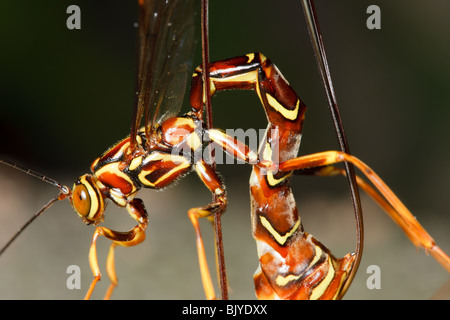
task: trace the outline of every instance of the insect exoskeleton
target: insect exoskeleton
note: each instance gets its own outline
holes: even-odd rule
[[[96,177],[90,174],[87,174],[82,176],[74,183],[70,199],[71,204],[77,213],[86,224],[98,224],[103,220],[105,204],[104,203],[104,196],[97,185],[98,181]]]

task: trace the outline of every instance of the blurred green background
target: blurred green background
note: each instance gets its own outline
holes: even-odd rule
[[[450,97],[450,43],[448,38],[450,5],[448,1],[343,1],[320,0],[316,5],[344,124],[352,153],[370,165],[393,189],[447,252],[449,252],[450,170]],[[129,134],[134,87],[136,48],[136,4],[132,1],[22,1],[2,0],[0,6],[0,157],[39,171],[70,185],[75,178],[89,170],[90,163],[110,146]],[[308,106],[302,142],[301,155],[338,147],[299,1],[217,1],[210,1],[210,31],[211,61],[257,51],[271,58]],[[185,213],[190,207],[203,205],[211,198],[194,174],[163,193],[140,191],[150,214],[149,240],[140,247],[122,250],[117,254],[120,283],[117,298],[203,298],[196,261],[193,232]],[[35,223],[0,260],[0,298],[80,298],[85,290],[68,291],[65,285],[65,269],[70,263],[83,266],[84,289],[90,282],[87,252],[93,230],[79,222],[67,203],[57,205]],[[359,278],[348,298],[429,298],[449,276],[432,259],[415,250],[384,214],[365,199],[367,247]],[[293,183],[306,228],[340,256],[353,249],[354,236],[352,214],[345,180],[298,177]],[[251,238],[248,192],[249,166],[223,165],[219,167],[228,187],[230,206],[223,220],[232,298],[253,298],[252,274],[257,264],[256,249]],[[5,243],[12,233],[56,191],[50,187],[7,168],[0,166],[0,243]],[[254,92],[230,92],[219,93],[213,100],[215,125],[220,128],[265,128],[267,122]],[[365,289],[365,268],[371,264],[381,265],[385,287],[376,292]],[[71,3],[81,7],[81,30],[67,30],[65,10]],[[372,3],[381,7],[381,30],[368,30],[366,9]],[[109,205],[107,216],[122,216],[116,227],[122,231],[133,225],[125,212]],[[200,49],[193,65],[200,64]]]

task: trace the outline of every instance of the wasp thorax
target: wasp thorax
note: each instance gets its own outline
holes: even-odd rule
[[[164,141],[172,145],[175,145],[181,142],[194,131],[195,127],[194,121],[192,119],[180,117],[175,117],[165,120],[161,126]]]
[[[87,174],[80,177],[74,184],[71,197],[70,196],[71,203],[75,210],[85,223],[90,224],[96,224],[102,221],[104,209],[104,204],[103,197],[99,189],[96,184],[96,178],[91,175]]]

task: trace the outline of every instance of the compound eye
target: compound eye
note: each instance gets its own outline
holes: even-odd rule
[[[74,188],[74,189],[72,193],[72,202],[75,209],[81,216],[85,217],[90,213],[91,207],[91,197],[90,199],[89,193],[87,189],[84,185],[80,184]]]
[[[96,224],[102,221],[103,217],[104,208],[104,204],[103,197],[99,189],[96,184],[96,180],[94,176],[90,175],[84,175],[77,180],[74,185],[72,190],[71,203],[75,210],[85,223],[91,224],[92,223]]]

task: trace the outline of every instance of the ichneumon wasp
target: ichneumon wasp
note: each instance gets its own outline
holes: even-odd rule
[[[320,105],[321,102],[314,105],[314,101],[313,103],[309,102],[315,100],[312,98],[305,98],[305,94],[308,96],[313,94],[307,92],[306,88],[310,86],[312,81],[309,79],[307,79],[305,86],[298,85],[294,85],[297,72],[298,73],[300,73],[299,71],[293,73],[296,73],[292,76],[288,73],[290,73],[290,65],[293,65],[298,64],[299,59],[300,61],[302,60],[298,58],[299,54],[302,54],[302,51],[307,51],[310,52],[308,46],[306,46],[310,44],[306,41],[306,45],[300,49],[296,50],[291,50],[293,51],[289,53],[285,53],[285,56],[290,54],[296,57],[295,61],[291,63],[287,66],[288,67],[282,65],[285,64],[284,59],[279,59],[273,54],[272,54],[270,49],[265,49],[262,44],[263,50],[258,47],[258,51],[259,50],[263,52],[268,56],[272,58],[274,58],[275,63],[279,66],[283,73],[290,82],[296,89],[299,88],[300,93],[301,91],[301,96],[303,100],[308,101],[307,105],[309,106],[307,119],[305,123],[305,125],[309,126],[311,128],[316,126],[312,124],[311,123],[312,119],[310,119],[314,117],[311,114],[316,111],[315,110],[320,108],[316,105]],[[363,104],[358,104],[358,108],[354,108],[359,110],[353,110],[350,112],[363,112],[363,114],[367,114],[367,112],[371,112],[376,110],[378,115],[383,112],[379,112],[379,108],[383,108],[386,106],[381,103],[376,104],[376,107],[371,108],[366,105],[370,102],[373,103],[375,102],[369,100],[375,100],[376,102],[377,97],[373,97],[373,96],[368,97],[366,96],[364,101],[365,103],[364,108],[360,106]],[[224,53],[225,54],[220,53],[220,57],[216,52],[212,51],[215,55],[214,57],[213,55],[213,60],[217,60],[217,58],[221,58],[236,55],[236,53],[241,53],[250,52],[254,51],[254,48],[248,48],[250,49],[239,47],[241,48],[231,50],[231,51],[227,52],[226,50],[230,50],[230,48],[225,48],[227,49],[223,51]],[[365,156],[360,154],[358,147],[355,147],[355,143],[352,138],[351,140],[352,144],[352,150],[354,154],[358,154],[361,158],[365,159],[369,159],[371,160],[366,162],[370,163],[374,168],[377,168],[376,172],[380,172],[383,177],[387,176],[385,175],[387,174],[383,174],[373,162],[371,157]],[[374,139],[372,136],[373,132],[376,132],[376,130],[370,130],[368,129],[367,120],[363,117],[361,115],[360,119],[360,123],[364,123],[365,125],[363,126],[364,130],[361,130],[361,128],[358,128],[357,132],[364,131],[371,131],[372,133],[365,139],[365,143],[367,143],[367,140],[373,141]],[[215,119],[220,118],[217,114],[223,111],[220,111],[225,109],[225,113],[229,113],[229,104],[225,107],[217,107],[216,104],[216,100],[218,100],[221,98],[217,98],[214,102],[215,107],[214,109]],[[386,145],[386,140],[395,139],[396,135],[392,134],[391,134],[389,139],[383,138],[383,135],[388,133],[382,132],[378,132],[376,133],[380,135],[380,138],[374,140],[378,140],[383,141],[383,144]],[[310,133],[303,139],[302,146],[302,152],[303,150],[305,155],[308,151],[304,150],[304,148],[308,148],[307,145],[312,140],[308,140],[310,135],[315,135]],[[319,12],[325,12],[325,17],[327,18],[322,18],[321,21],[326,23],[327,21],[331,21],[331,18],[328,17],[328,10],[324,9]],[[342,67],[343,69],[345,65],[345,72],[348,72],[348,70],[354,70],[352,69],[348,69],[350,68],[349,63],[345,64],[346,63],[340,63],[337,68]],[[314,148],[312,148],[312,152],[320,150],[325,150],[328,148],[324,148],[320,146],[320,141],[319,144],[315,144]],[[394,105],[399,108],[403,108],[402,102],[394,103],[390,100],[388,105],[390,106]],[[293,16],[291,24],[294,24],[295,21],[295,25],[290,25],[289,24],[289,29],[294,30],[296,24],[297,26],[298,22],[298,18],[296,21]],[[269,46],[269,44],[273,44],[273,42],[267,41],[267,37],[270,33],[268,29],[268,32],[263,33],[265,42],[268,43],[265,45]],[[386,86],[383,92],[392,92],[392,88],[396,88],[397,87],[393,85],[391,86]],[[341,55],[336,55],[339,56],[335,59],[347,59],[351,61],[353,61],[356,59],[350,59],[350,57],[346,57],[341,53]],[[296,13],[297,19],[300,15],[301,17],[301,12],[297,4],[295,4],[297,9],[296,9],[291,11],[291,12],[295,12],[295,10],[297,10]],[[343,4],[339,4],[338,7],[333,9],[344,11],[345,13],[345,7]],[[255,108],[251,108],[252,112],[252,114],[261,113],[259,109],[255,105]],[[218,19],[217,21],[213,16],[211,27],[214,28],[214,24],[216,20],[219,24],[220,22],[220,17],[216,18]],[[352,99],[357,99],[358,95],[355,95],[355,90],[356,89],[352,88],[352,96],[351,94]],[[402,16],[401,15],[402,11],[400,10],[398,12],[397,19],[402,19],[400,18],[407,19]],[[333,41],[337,41],[340,40],[345,42],[345,39],[339,38],[343,36],[341,34]],[[405,97],[405,95],[398,95],[403,97],[402,98],[406,99],[415,100],[411,96]],[[248,274],[253,274],[254,264],[252,264],[250,268],[253,269],[246,273]],[[382,148],[386,146],[381,146],[377,149],[375,146],[375,151],[378,150],[378,153],[377,151],[378,155],[380,152],[379,150],[383,150],[384,149]],[[396,128],[395,133],[397,134],[398,132],[398,128],[397,126],[399,121],[397,121],[395,125],[392,126]],[[376,64],[371,64],[367,61],[364,62],[366,63],[362,65],[366,66],[372,66]],[[229,192],[231,192],[232,186],[228,185],[228,180],[232,180],[230,179],[226,179],[227,183]],[[327,244],[331,242],[330,241],[322,240],[323,238],[322,236],[318,236],[323,242]],[[317,135],[321,138],[323,138],[322,130],[321,129]],[[348,125],[352,126],[352,122],[352,121],[347,120],[346,123],[347,127]],[[370,88],[374,86],[372,86],[368,84],[367,86],[369,94],[371,92]],[[94,158],[99,154],[96,154],[92,156],[86,161],[88,162],[92,159],[90,158]],[[306,74],[314,74],[315,70],[315,66],[313,67],[312,68],[312,72]],[[406,160],[402,162],[402,167],[410,164],[406,164]],[[340,98],[343,94],[341,93],[343,89],[339,88]],[[402,170],[401,168],[397,170],[396,169],[395,173],[401,172]],[[215,36],[217,33],[216,34],[213,28],[211,33]],[[344,105],[348,104],[346,102],[342,102],[342,98],[340,103]],[[253,33],[254,37],[258,36],[256,31]],[[370,37],[370,33],[366,33],[365,37]],[[226,44],[226,37],[224,36],[225,37],[221,37]],[[442,223],[444,226],[445,224],[445,217],[441,218],[444,219]],[[322,97],[322,92],[320,91],[318,95],[320,97]],[[248,117],[246,117],[242,116],[242,119],[248,120]],[[244,170],[240,168],[239,168],[235,168],[232,170]],[[250,292],[252,287],[251,281],[249,282],[250,288]],[[272,10],[272,15],[273,17],[274,12],[278,12],[276,10]],[[347,55],[352,53],[350,49],[349,48]],[[112,210],[112,206],[108,206],[108,210]],[[345,119],[349,119],[349,116],[344,115]],[[318,233],[313,230],[312,233],[316,235]],[[52,235],[51,231],[50,231],[45,234]],[[380,85],[379,83],[375,82],[374,81],[374,85]],[[404,171],[408,172],[408,176],[411,174],[409,170]],[[383,35],[385,35],[390,32],[387,29],[385,34]],[[328,52],[332,51],[328,45]],[[388,129],[383,126],[383,131],[387,130]],[[392,165],[392,161],[388,161],[389,165]],[[238,96],[242,95],[246,95],[241,93],[240,93],[237,94]],[[323,30],[324,30],[328,29],[324,26],[323,27],[322,26]],[[389,110],[390,111],[396,112],[400,112],[401,111]],[[216,121],[218,123],[217,126],[220,127],[220,122]],[[109,217],[113,215],[112,213],[109,213],[108,216]],[[304,78],[304,73],[302,69],[301,75],[302,74]],[[406,135],[408,136],[408,138],[411,136],[404,133],[400,133]],[[406,35],[408,30],[404,30],[404,32]],[[308,224],[306,224],[307,230],[309,230]],[[56,228],[50,228],[53,232]],[[85,252],[83,256],[83,259],[87,259],[85,257]],[[242,271],[240,271],[238,275],[242,275]],[[280,50],[282,50],[283,46],[280,45]],[[357,19],[353,20],[349,19],[349,21],[356,21]],[[347,31],[351,29],[349,26],[349,29],[343,29]],[[367,32],[367,30],[363,30],[360,32]],[[279,61],[279,60],[283,60],[281,65]],[[272,39],[276,39],[276,36],[273,36]],[[440,192],[440,188],[437,188],[437,191]],[[329,6],[334,6],[331,4],[326,4]],[[123,136],[117,136],[117,138],[121,138]],[[161,198],[161,193],[157,195]],[[392,121],[394,120],[387,119],[387,121]],[[128,251],[126,250],[121,250],[121,252]],[[255,100],[250,100],[255,104],[257,104],[253,101]],[[265,126],[265,124],[261,124],[260,126]],[[421,132],[422,136],[423,137],[424,132]],[[427,174],[430,174],[428,170],[427,168]],[[248,219],[246,215],[244,220]],[[372,67],[371,71],[375,72]],[[367,253],[370,250],[366,250],[366,255]],[[371,77],[374,73],[370,73]],[[383,121],[386,117],[382,117]],[[303,180],[302,178],[298,178],[299,180]],[[300,196],[296,195],[296,199]],[[342,52],[342,51],[337,50],[337,52]],[[373,56],[374,60],[376,56],[376,55]],[[356,84],[361,85],[361,82]],[[366,133],[361,133],[362,136]],[[49,175],[52,176],[56,176],[53,174]],[[224,174],[225,177],[227,177],[227,174]],[[229,208],[229,213],[232,209]],[[88,236],[86,236],[86,238],[91,238]],[[150,237],[154,238],[157,236],[153,237],[151,235]],[[411,156],[407,159],[410,160]],[[212,12],[214,12],[214,9],[212,9]],[[305,48],[308,48],[308,50],[305,50]],[[310,65],[313,65],[312,61]],[[359,68],[364,70],[366,70],[363,68]],[[390,69],[390,72],[392,72],[392,69]],[[372,111],[368,111],[366,109],[368,109]],[[240,113],[243,110],[239,110]],[[319,124],[317,127],[321,127]],[[240,184],[243,184],[241,180]],[[244,210],[243,210],[243,212],[248,212]],[[231,214],[230,214],[226,216],[231,216]],[[434,231],[432,235],[435,235]],[[231,246],[227,246],[228,249]],[[378,126],[378,131],[380,131],[379,128]],[[189,208],[188,204],[186,207]],[[412,116],[408,118],[409,120]],[[332,12],[331,9],[329,12]],[[365,11],[361,11],[359,12],[363,12]],[[274,28],[274,26],[270,27]],[[235,34],[233,34],[234,38]],[[372,37],[372,41],[374,41],[373,39]],[[352,48],[352,46],[348,47]],[[333,53],[329,53],[329,55],[331,54]],[[417,61],[421,61],[423,60],[419,60]],[[368,78],[370,77],[366,77],[366,79]],[[411,106],[411,104],[407,105]],[[426,111],[422,111],[420,112],[424,112]],[[435,130],[439,130],[441,129],[437,129]],[[333,134],[329,135],[333,136]],[[392,156],[390,157],[394,157],[396,156]],[[91,230],[89,230],[90,234]],[[254,261],[255,257],[253,257]],[[77,263],[81,263],[79,262],[77,261]],[[415,152],[414,155],[416,156]],[[441,242],[442,244],[442,241],[438,241]],[[270,6],[270,4],[267,5]],[[285,14],[288,15],[288,13]],[[244,19],[241,20],[244,21]],[[335,26],[335,24],[332,25]],[[349,129],[346,130],[349,131]],[[154,203],[154,201],[151,202]],[[61,207],[61,205],[58,206]],[[306,216],[305,219],[307,219]],[[420,217],[419,220],[421,220]],[[349,224],[352,225],[352,223]],[[36,228],[38,228],[37,225]],[[241,28],[244,29],[246,28]],[[394,29],[397,30],[399,29]],[[370,38],[369,41],[370,43]],[[284,46],[285,48],[285,43]],[[305,77],[308,78],[310,77]],[[444,114],[445,116],[445,111]],[[387,113],[382,113],[385,114]],[[421,121],[423,120],[422,118]],[[415,139],[410,139],[413,140]],[[108,141],[110,140],[105,140]],[[98,153],[98,148],[97,151]],[[30,211],[29,209],[28,212]]]

